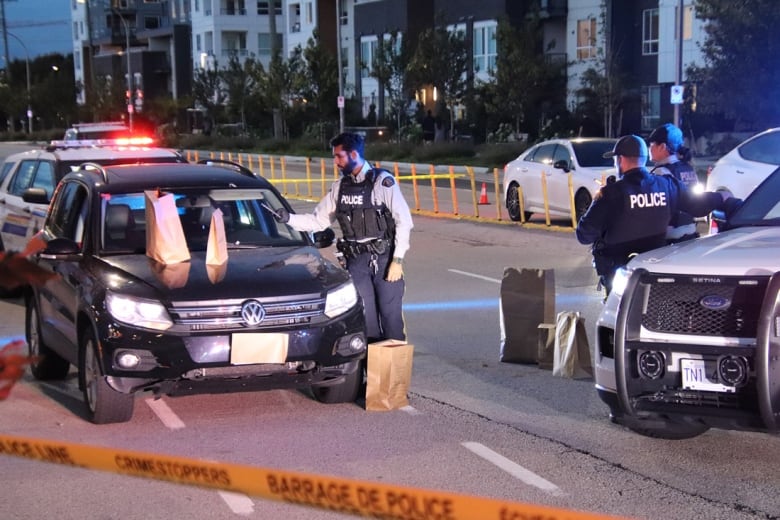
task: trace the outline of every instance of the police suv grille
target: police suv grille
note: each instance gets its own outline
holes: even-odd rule
[[[324,315],[325,303],[325,298],[312,298],[303,300],[279,301],[265,301],[261,299],[257,299],[265,311],[265,315],[258,325],[248,325],[242,317],[242,305],[248,300],[244,299],[197,302],[184,302],[174,303],[170,310],[174,322],[178,325],[186,326],[192,331],[207,331],[237,329],[247,327],[258,329],[304,325],[312,322]]]
[[[742,278],[736,277],[721,277],[713,278],[682,276],[649,275],[642,278],[642,283],[648,286],[646,309],[642,317],[642,325],[647,329],[655,332],[730,337],[756,337],[757,323],[764,294],[768,281],[767,277]],[[712,308],[703,303],[715,301],[729,303],[722,308]]]

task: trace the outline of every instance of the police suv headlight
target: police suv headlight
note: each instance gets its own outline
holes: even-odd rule
[[[613,278],[612,285],[612,292],[617,296],[622,296],[624,290],[631,275],[631,270],[622,267],[617,269]]]
[[[346,312],[358,303],[358,295],[354,285],[351,281],[331,291],[327,294],[324,314],[331,318],[338,316]]]
[[[164,307],[159,301],[138,298],[112,293],[108,293],[106,297],[106,307],[111,316],[118,321],[137,327],[161,330],[165,330],[171,327],[173,323]]]

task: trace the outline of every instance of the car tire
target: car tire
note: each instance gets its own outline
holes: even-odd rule
[[[79,375],[79,383],[83,393],[89,420],[96,424],[105,424],[127,422],[132,418],[134,403],[134,395],[122,393],[111,388],[101,370],[97,355],[97,341],[92,329],[88,327],[85,332],[81,344]]]
[[[520,203],[518,186],[513,182],[508,188],[506,204],[509,217],[513,221],[521,221]],[[524,219],[522,220],[528,221],[533,213],[529,212],[524,212]]]
[[[578,223],[580,218],[584,215],[590,206],[592,202],[592,197],[588,191],[584,189],[581,189],[575,194],[574,201],[575,218]]]
[[[48,347],[42,337],[40,323],[40,316],[35,299],[31,297],[26,308],[25,331],[29,354],[33,360],[30,364],[30,371],[37,380],[60,380],[65,378],[69,371],[70,363]]]
[[[312,392],[316,400],[322,403],[330,404],[354,402],[357,398],[363,382],[363,364],[359,362],[353,372],[346,374],[342,382],[334,385],[312,385]]]

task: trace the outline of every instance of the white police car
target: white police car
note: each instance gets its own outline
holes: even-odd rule
[[[636,257],[617,273],[612,290],[601,312],[596,329],[595,380],[598,393],[611,410],[612,419],[638,433],[653,437],[676,439],[693,437],[711,428],[778,433],[780,429],[780,173],[779,169],[762,182],[721,227],[721,233],[647,252]]]
[[[32,235],[41,228],[48,206],[44,204],[28,203],[23,201],[23,193],[30,188],[43,188],[50,198],[58,181],[66,174],[86,162],[108,165],[131,163],[161,163],[186,162],[180,153],[169,149],[150,147],[151,139],[117,139],[93,141],[55,141],[46,146],[8,156],[0,168],[0,250],[21,251]]]

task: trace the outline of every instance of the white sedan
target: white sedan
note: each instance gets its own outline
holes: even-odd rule
[[[528,220],[533,213],[545,213],[545,197],[550,216],[567,217],[572,216],[572,204],[577,221],[589,207],[593,197],[607,177],[615,174],[613,160],[604,158],[603,154],[613,149],[617,139],[607,138],[574,138],[570,139],[555,139],[542,142],[533,146],[505,166],[503,184],[505,204],[510,218],[515,221]],[[569,178],[571,174],[572,190],[569,189]]]
[[[735,197],[744,199],[766,178],[780,166],[780,128],[773,128],[755,135],[744,141],[717,161],[710,171],[707,178],[707,191],[713,191],[729,190]]]

